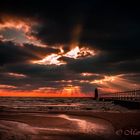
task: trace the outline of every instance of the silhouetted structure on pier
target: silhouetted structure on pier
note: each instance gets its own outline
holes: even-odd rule
[[[94,94],[95,100],[98,100],[99,96],[98,95],[98,90],[99,89],[95,88],[95,93]]]

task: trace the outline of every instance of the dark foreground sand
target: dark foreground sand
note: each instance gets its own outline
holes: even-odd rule
[[[140,136],[140,112],[126,112],[122,113],[116,112],[112,112],[78,111],[63,111],[59,112],[55,111],[56,112],[34,112],[30,113],[16,112],[1,112],[0,115],[0,140],[109,140],[130,139],[139,138]]]

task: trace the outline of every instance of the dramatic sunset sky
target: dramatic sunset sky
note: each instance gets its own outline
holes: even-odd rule
[[[50,96],[54,97],[55,96],[92,96],[97,86],[100,92],[111,92],[136,89],[140,88],[140,29],[139,4],[132,2],[123,3],[122,1],[116,0],[8,0],[3,0],[0,4],[0,96]]]

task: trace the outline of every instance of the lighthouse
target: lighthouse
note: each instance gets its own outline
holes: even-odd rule
[[[95,100],[98,100],[98,90],[99,89],[95,88],[94,96]]]

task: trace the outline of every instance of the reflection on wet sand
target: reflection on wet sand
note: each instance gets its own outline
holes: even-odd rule
[[[58,116],[68,120],[76,123],[77,125],[78,126],[76,131],[79,131],[85,133],[98,133],[105,134],[103,133],[109,134],[113,132],[113,126],[112,128],[111,124],[107,123],[104,121],[96,118],[95,120],[95,118],[90,121],[86,118],[83,119],[79,118],[74,118],[67,115],[61,114],[63,115],[60,115]]]
[[[43,114],[45,115],[39,114],[28,114],[28,119],[25,119],[27,120],[23,122],[23,120],[18,117],[13,119],[11,118],[12,121],[8,120],[0,120],[0,132],[1,140],[11,140],[12,136],[15,140],[59,140],[57,139],[65,140],[69,140],[71,139],[76,140],[80,140],[85,139],[86,136],[88,139],[98,137],[105,139],[106,139],[113,136],[114,132],[112,125],[108,122],[101,119],[88,117],[81,117],[68,115],[62,114]],[[58,124],[55,125],[53,119],[57,119],[58,121],[62,121],[63,125],[64,126],[62,126]],[[46,123],[46,125],[39,125],[39,121],[41,121],[41,119],[44,119],[44,123]],[[34,120],[30,120],[31,115],[33,117],[37,120],[37,124],[36,126]],[[36,119],[39,117],[39,120]],[[25,113],[24,116],[26,116]]]

